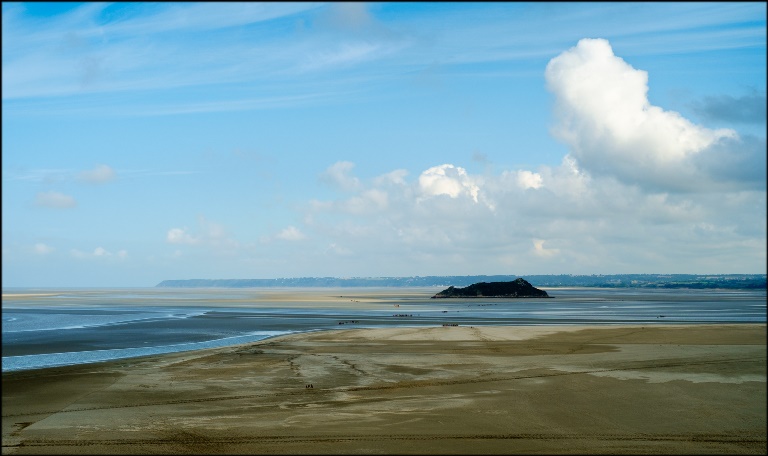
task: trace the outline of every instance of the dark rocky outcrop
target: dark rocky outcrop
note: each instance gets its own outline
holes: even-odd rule
[[[440,298],[550,298],[547,292],[534,287],[528,282],[520,277],[515,280],[508,282],[492,282],[488,283],[484,282],[476,283],[463,288],[457,288],[452,286],[438,293],[431,298]]]

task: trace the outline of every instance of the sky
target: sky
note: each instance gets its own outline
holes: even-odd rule
[[[765,2],[469,3],[7,3],[2,4],[2,287],[152,287],[163,280],[307,277],[389,277],[447,275],[605,274],[766,274],[766,6]]]

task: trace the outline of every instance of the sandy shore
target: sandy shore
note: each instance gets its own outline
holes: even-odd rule
[[[2,454],[371,454],[585,453],[766,454],[766,324],[732,325],[569,327],[453,327],[354,329],[290,335],[246,345],[88,365],[2,374]]]

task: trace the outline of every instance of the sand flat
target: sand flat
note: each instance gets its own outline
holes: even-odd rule
[[[333,287],[311,288],[276,288],[245,288],[239,289],[193,288],[181,289],[167,288],[131,289],[122,297],[115,297],[116,289],[89,289],[37,291],[10,293],[3,293],[3,306],[32,307],[43,305],[90,307],[104,305],[98,299],[83,301],[81,296],[104,297],[111,302],[125,302],[135,307],[182,304],[186,307],[269,308],[276,306],[291,308],[319,308],[348,309],[352,310],[394,308],[401,300],[426,299],[443,289],[439,287],[379,288]],[[229,298],[221,295],[231,293]],[[63,298],[51,300],[45,298]]]
[[[2,299],[8,299],[13,298],[17,299],[32,298],[45,297],[58,296],[58,293],[2,293]]]
[[[655,453],[766,454],[766,324],[618,326],[524,326],[352,329],[293,334],[246,345],[93,364],[3,374],[3,454],[468,454],[489,453],[622,454]]]

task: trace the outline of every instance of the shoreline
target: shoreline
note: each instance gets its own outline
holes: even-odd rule
[[[706,453],[761,454],[766,449],[766,324],[742,324],[401,327],[329,330],[288,334],[239,345],[79,365],[3,373],[3,454],[124,454],[173,453],[283,454],[402,453],[440,454],[605,453]]]

